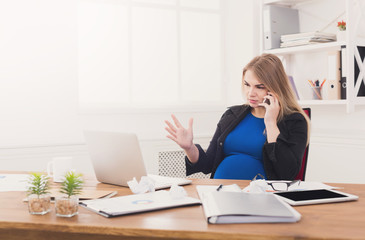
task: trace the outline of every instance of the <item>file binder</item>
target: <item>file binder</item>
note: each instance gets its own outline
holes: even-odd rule
[[[341,70],[340,89],[340,98],[342,99],[346,99],[347,80],[347,74],[346,76],[347,70],[347,64],[346,57],[347,53],[346,48],[345,46],[341,46],[340,64]]]
[[[335,52],[328,52],[328,57],[327,80],[322,90],[324,98],[322,99],[332,100],[336,100],[341,98],[341,87],[340,83],[341,77],[340,54],[340,51],[333,51]]]
[[[280,48],[280,39],[281,35],[287,34],[298,33],[299,31],[299,21],[298,10],[290,8],[273,5],[266,5],[263,11],[263,24],[264,44],[264,48],[267,49]]]
[[[80,202],[80,206],[81,206],[94,212],[105,217],[115,217],[125,215],[140,213],[159,210],[178,207],[197,205],[201,205],[201,201],[198,199],[186,196],[178,199],[172,197],[169,192],[170,191],[161,190],[160,191],[117,197],[106,199],[89,200]]]

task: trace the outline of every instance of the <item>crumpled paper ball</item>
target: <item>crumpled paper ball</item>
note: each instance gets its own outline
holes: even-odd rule
[[[131,190],[134,194],[140,194],[150,192],[154,192],[155,190],[155,181],[152,179],[146,176],[142,176],[140,182],[137,181],[136,178],[133,178],[133,180],[127,182],[128,185]]]
[[[266,193],[267,188],[268,190],[268,185],[265,180],[261,179],[258,180],[252,181],[251,180],[250,185],[249,192],[252,193]]]

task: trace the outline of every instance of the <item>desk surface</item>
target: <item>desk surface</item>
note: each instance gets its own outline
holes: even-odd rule
[[[345,187],[342,191],[360,196],[357,202],[336,203],[295,207],[302,215],[302,219],[297,223],[251,224],[241,224],[211,225],[206,222],[202,206],[185,207],[112,218],[105,218],[81,207],[79,209],[79,215],[71,218],[56,217],[53,204],[51,213],[41,216],[28,214],[27,203],[22,201],[25,196],[25,192],[0,192],[0,239],[20,239],[24,240],[31,239],[73,239],[77,240],[88,239],[213,239],[339,239],[365,239],[365,184],[329,184],[334,186]],[[185,186],[189,196],[199,198],[194,185],[202,184],[212,185],[237,183],[242,188],[247,185],[249,181],[209,180],[198,179],[193,181],[193,185]],[[88,180],[85,185],[85,189],[117,190],[119,196],[131,194],[130,189],[98,183],[94,180]]]

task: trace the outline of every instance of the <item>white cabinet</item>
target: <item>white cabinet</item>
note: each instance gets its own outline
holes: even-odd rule
[[[365,104],[365,96],[360,96],[365,89],[365,59],[364,53],[359,52],[358,46],[365,47],[365,0],[262,0],[260,6],[260,52],[275,54],[281,58],[288,74],[293,77],[300,96],[300,102],[302,106],[319,105],[345,105],[348,112],[354,111],[357,104]],[[299,17],[299,24],[300,32],[308,32],[319,31],[333,33],[337,33],[337,22],[342,20],[346,21],[347,27],[345,40],[326,43],[322,43],[292,47],[265,50],[264,46],[263,31],[265,23],[263,17],[265,5],[281,5],[287,7],[298,9]],[[313,93],[308,83],[308,80],[327,79],[329,66],[328,55],[336,51],[341,51],[342,48],[342,76],[346,76],[346,87],[344,90],[346,95],[346,99],[331,100],[312,100]]]

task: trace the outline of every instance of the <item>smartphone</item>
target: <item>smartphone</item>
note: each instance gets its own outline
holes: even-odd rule
[[[266,104],[270,105],[270,100],[269,99],[265,99],[263,102],[264,103],[268,103]]]

